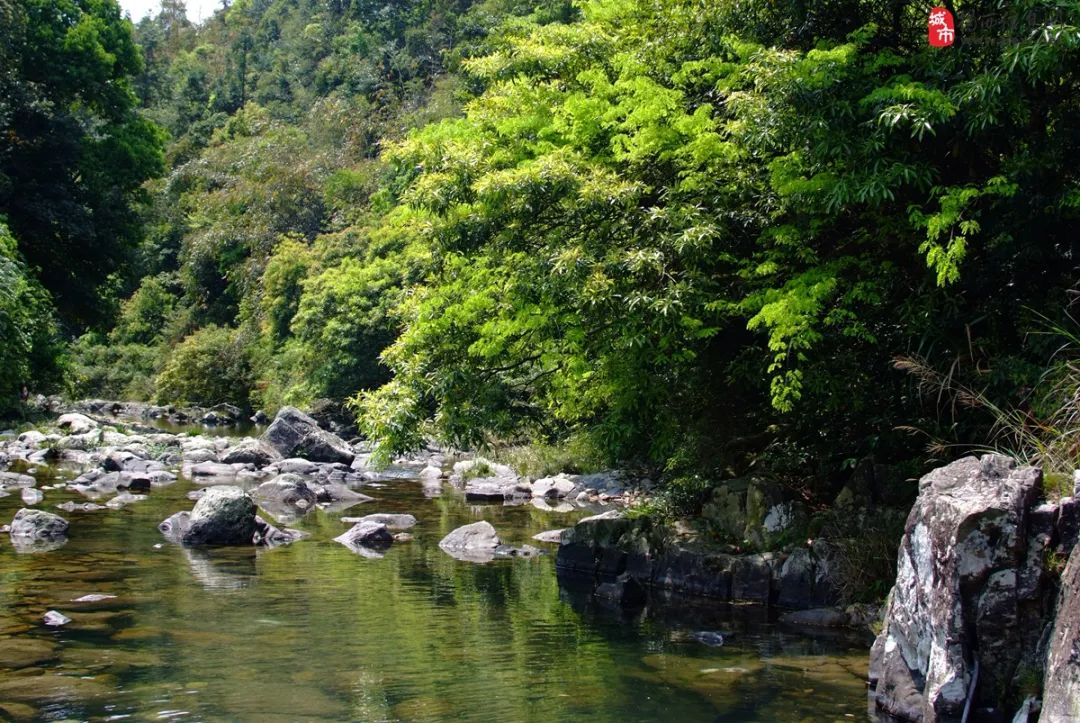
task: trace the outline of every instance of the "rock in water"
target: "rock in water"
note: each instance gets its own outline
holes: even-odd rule
[[[251,464],[260,469],[269,465],[278,460],[280,456],[274,447],[262,440],[249,438],[242,441],[225,452],[221,459],[224,464]]]
[[[64,538],[70,525],[65,519],[57,515],[43,511],[23,508],[17,512],[11,524],[10,532],[11,538],[27,538],[41,540]]]
[[[382,524],[391,530],[406,530],[414,527],[417,523],[417,519],[412,514],[375,513],[357,518],[342,518],[342,521],[355,524],[357,523],[370,522]]]
[[[111,599],[114,599],[118,596],[109,594],[94,593],[82,596],[73,600],[73,602],[84,603],[90,603],[99,602]]]
[[[501,543],[495,529],[487,521],[482,521],[457,528],[440,541],[439,547],[444,551],[457,559],[473,562],[487,562],[494,559],[496,549]]]
[[[1080,721],[1080,618],[1080,546],[1073,549],[1061,579],[1061,588],[1047,662],[1042,704],[1042,721]]]
[[[56,610],[50,610],[45,613],[43,617],[44,624],[48,626],[64,626],[72,620]]]
[[[190,526],[190,517],[191,513],[187,511],[181,511],[171,516],[159,524],[158,528],[167,539],[172,542],[180,543],[184,534]]]
[[[181,542],[186,545],[234,545],[253,544],[254,535],[257,530],[255,503],[242,488],[231,486],[218,486],[209,489],[201,499],[197,502],[190,515],[189,526],[181,535]]]
[[[995,701],[1003,697],[1027,650],[1036,648],[1041,627],[1042,549],[1028,533],[1038,527],[1032,509],[1041,489],[1041,470],[1018,466],[1010,459],[996,455],[964,458],[922,477],[919,496],[908,518],[900,549],[896,583],[890,595],[882,630],[871,651],[870,669],[872,706],[900,720],[933,722],[961,718],[977,660],[979,665],[977,701]]]
[[[251,495],[261,506],[280,520],[291,521],[300,518],[314,507],[317,500],[316,492],[298,475],[290,474],[284,474],[261,484]]]
[[[346,443],[335,435],[320,428],[313,418],[292,407],[284,407],[278,413],[274,421],[262,436],[279,454],[286,458],[298,457],[317,462],[339,462],[347,465],[351,464],[355,456]]]
[[[334,540],[355,551],[359,548],[373,548],[377,549],[389,547],[393,541],[393,537],[388,530],[387,525],[372,521],[363,521],[356,524],[349,530]]]
[[[41,491],[34,488],[23,488],[21,492],[21,498],[24,504],[33,505],[40,503],[44,499],[44,495]]]
[[[695,641],[710,647],[722,647],[725,641],[722,633],[711,631],[696,631],[691,633],[689,637]]]

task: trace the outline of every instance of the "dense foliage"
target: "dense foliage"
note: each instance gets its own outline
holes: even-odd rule
[[[132,85],[146,114],[171,132],[168,175],[147,185],[142,243],[128,258],[143,279],[107,336],[84,337],[74,351],[81,378],[127,394],[272,407],[324,397],[350,400],[384,457],[434,436],[457,445],[566,441],[610,460],[664,466],[672,479],[713,479],[752,470],[803,485],[806,496],[823,498],[859,457],[895,462],[920,458],[924,441],[902,427],[972,443],[985,440],[992,419],[945,414],[893,360],[913,356],[1001,408],[1023,408],[1056,343],[1032,332],[1067,320],[1074,293],[1080,189],[1080,3],[1057,0],[957,4],[958,41],[947,49],[927,45],[927,8],[888,0],[753,3],[688,0],[417,0],[386,4],[349,0],[237,0],[197,27],[187,22],[179,0],[166,0],[161,12],[136,27],[146,66]],[[120,354],[136,372],[123,380],[94,372]],[[148,173],[140,171],[104,185],[129,196]],[[119,52],[115,72],[133,69]]]
[[[0,0],[0,303],[0,412],[10,412],[21,390],[48,391],[60,385],[64,364],[62,336],[91,327],[109,326],[119,297],[136,275],[128,261],[141,236],[137,205],[146,198],[143,181],[164,170],[164,132],[141,114],[132,78],[143,68],[131,25],[114,0]]]

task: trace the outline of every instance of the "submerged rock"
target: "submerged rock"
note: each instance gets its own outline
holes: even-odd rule
[[[181,542],[186,545],[235,545],[252,544],[257,527],[256,522],[256,505],[250,496],[239,487],[227,486],[220,486],[209,489],[206,493],[196,504],[190,514],[188,529],[181,535]]]
[[[335,435],[320,428],[316,420],[293,407],[282,407],[262,437],[283,457],[298,457],[317,462],[340,462],[344,464],[351,464],[355,456],[346,443]]]
[[[472,562],[488,562],[494,559],[496,550],[501,542],[493,526],[484,520],[455,529],[440,541],[439,546],[442,550],[456,559]]]
[[[24,538],[34,540],[53,540],[65,538],[70,524],[64,518],[48,512],[23,508],[17,512],[10,526],[10,537],[15,538]]]

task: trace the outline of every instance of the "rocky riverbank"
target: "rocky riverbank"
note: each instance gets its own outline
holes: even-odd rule
[[[637,494],[628,475],[617,472],[581,476],[564,474],[535,480],[521,476],[508,466],[432,446],[380,470],[370,465],[371,447],[362,439],[345,440],[331,430],[343,428],[329,415],[319,419],[287,406],[266,424],[249,428],[258,436],[226,436],[218,433],[221,427],[246,423],[234,409],[181,410],[171,407],[93,400],[72,404],[40,428],[0,437],[0,496],[19,494],[27,507],[9,528],[14,546],[22,551],[47,551],[64,545],[68,534],[79,534],[50,508],[62,513],[106,511],[141,502],[156,489],[186,478],[201,487],[189,493],[195,508],[178,511],[159,525],[165,540],[186,545],[281,545],[301,539],[303,534],[288,527],[317,507],[338,513],[373,500],[360,489],[400,478],[417,479],[428,496],[439,496],[446,490],[478,504],[528,504],[544,512],[561,513],[582,509],[599,511],[626,503]],[[352,550],[373,556],[407,534],[403,521],[377,513],[354,518],[354,527],[337,540]],[[538,548],[506,546],[493,531],[482,539],[466,536],[468,544],[444,544],[443,549],[459,559],[482,562],[496,557],[536,554]],[[171,432],[156,426],[162,420],[174,424],[197,419],[206,431]],[[86,500],[49,505],[56,491],[76,492]],[[67,476],[41,484],[42,470],[65,469]]]

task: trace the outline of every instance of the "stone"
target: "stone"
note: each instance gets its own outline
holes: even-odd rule
[[[273,479],[265,482],[260,485],[252,492],[252,496],[260,505],[278,508],[283,507],[292,508],[301,512],[306,512],[314,506],[317,500],[316,492],[300,477],[294,474],[282,474]]]
[[[308,536],[306,532],[289,528],[278,528],[268,523],[260,517],[255,516],[256,530],[252,540],[254,544],[272,548],[291,543]]]
[[[725,642],[725,637],[722,633],[714,631],[694,631],[689,635],[690,639],[710,647],[722,647]]]
[[[359,518],[351,517],[343,517],[342,522],[353,524],[358,524],[366,522],[376,523],[385,525],[390,530],[405,530],[410,529],[417,524],[417,520],[412,514],[374,513]]]
[[[35,505],[43,501],[45,495],[40,490],[28,487],[21,490],[21,498],[24,504],[29,505]]]
[[[83,603],[90,603],[99,602],[111,599],[116,599],[116,595],[96,593],[92,593],[73,599],[72,602]]]
[[[186,545],[231,545],[252,544],[256,530],[256,506],[251,497],[241,488],[232,486],[220,486],[209,489],[191,511],[189,528],[181,535],[181,542]]]
[[[352,463],[355,456],[346,443],[334,434],[320,428],[313,418],[292,407],[282,407],[262,437],[283,457],[298,457],[317,462],[340,462],[347,465]]]
[[[1026,556],[1028,515],[1041,491],[1041,470],[1017,466],[1013,460],[997,455],[986,455],[981,458],[967,457],[931,472],[920,480],[918,498],[908,517],[900,549],[897,578],[888,601],[883,626],[870,654],[871,707],[900,720],[933,722],[961,717],[974,671],[974,660],[979,662],[977,701],[1001,700],[1023,655],[1022,603],[1016,590]]]
[[[83,503],[79,503],[68,501],[55,506],[58,508],[67,512],[89,512],[104,509],[106,507],[91,502]]]
[[[1042,720],[1050,722],[1080,720],[1080,547],[1074,547],[1062,574],[1056,614],[1047,654],[1042,701]]]
[[[501,543],[496,531],[491,524],[485,521],[481,521],[457,528],[447,535],[439,542],[439,546],[443,551],[459,560],[474,562],[487,562],[494,559],[496,549]]]
[[[531,493],[533,497],[542,498],[563,498],[571,494],[574,490],[576,485],[574,481],[564,474],[553,477],[542,478],[534,482],[531,486]]]
[[[35,479],[29,475],[11,472],[0,472],[0,488],[7,489],[19,489],[29,487],[33,487],[36,483]]]
[[[215,477],[228,479],[236,477],[237,469],[231,465],[218,462],[208,461],[195,464],[187,468],[188,475],[193,478],[211,478]]]
[[[170,542],[180,543],[184,534],[190,526],[190,517],[191,513],[188,511],[182,511],[174,514],[165,520],[158,524],[158,529]]]
[[[244,440],[227,450],[220,460],[226,464],[250,464],[260,469],[269,465],[281,458],[277,450],[262,440],[250,438]]]
[[[78,413],[68,413],[60,416],[56,422],[56,426],[67,434],[72,435],[78,435],[85,434],[98,428],[98,423],[85,415]]]
[[[301,458],[288,458],[277,463],[277,468],[281,473],[304,475],[316,475],[319,471],[319,466],[309,460]]]
[[[392,544],[393,538],[386,525],[378,522],[370,521],[358,522],[349,530],[333,540],[355,551],[359,548],[378,549],[384,549]]]
[[[70,524],[64,518],[48,512],[23,508],[17,512],[11,524],[10,533],[11,538],[25,538],[33,540],[43,540],[65,538]]]
[[[562,540],[563,536],[566,531],[566,527],[562,529],[551,530],[538,533],[531,538],[541,542],[559,544]]]
[[[120,509],[130,504],[133,504],[147,499],[147,495],[135,495],[125,492],[111,499],[106,503],[106,507],[113,509]]]
[[[56,627],[65,625],[71,622],[71,619],[59,612],[54,610],[49,610],[44,614],[43,619],[44,624],[48,626],[52,626]]]
[[[262,426],[266,425],[270,420],[264,411],[258,410],[250,417],[250,421],[257,425]]]

